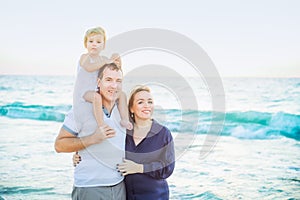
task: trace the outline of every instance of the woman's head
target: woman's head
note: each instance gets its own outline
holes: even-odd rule
[[[103,38],[103,43],[104,41],[103,48],[105,47],[106,38],[106,34],[104,29],[100,27],[96,27],[94,28],[88,29],[85,34],[84,39],[84,45],[86,49],[87,47],[88,38],[96,35],[101,35]]]
[[[153,108],[154,108],[152,95],[149,87],[141,85],[137,86],[131,91],[131,93],[129,99],[128,107],[130,116],[134,122],[137,119],[145,120],[150,119],[153,113]]]

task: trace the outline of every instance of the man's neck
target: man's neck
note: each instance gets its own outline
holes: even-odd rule
[[[109,113],[110,114],[115,104],[116,103],[112,101],[108,102],[104,101],[103,100],[102,105]]]

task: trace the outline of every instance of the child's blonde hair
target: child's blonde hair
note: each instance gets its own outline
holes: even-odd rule
[[[87,47],[87,43],[88,37],[94,35],[99,34],[103,36],[104,40],[104,48],[105,46],[106,38],[106,34],[104,29],[100,27],[96,27],[94,28],[88,29],[85,34],[84,39],[84,45],[86,49]]]

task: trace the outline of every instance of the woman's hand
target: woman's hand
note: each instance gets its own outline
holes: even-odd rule
[[[125,176],[129,174],[139,173],[143,173],[143,164],[139,164],[134,162],[130,160],[124,159],[123,163],[117,165],[117,167],[118,171],[122,173],[123,176]]]
[[[79,164],[81,160],[81,157],[78,153],[77,151],[74,155],[73,153],[73,160],[72,158],[73,162],[73,166],[76,167],[78,163]]]

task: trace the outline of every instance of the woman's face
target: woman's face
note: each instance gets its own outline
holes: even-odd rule
[[[144,120],[151,119],[152,114],[153,112],[153,108],[154,108],[152,96],[149,92],[145,91],[141,91],[135,94],[132,107],[130,109],[131,112],[134,113],[136,121],[138,119]]]

